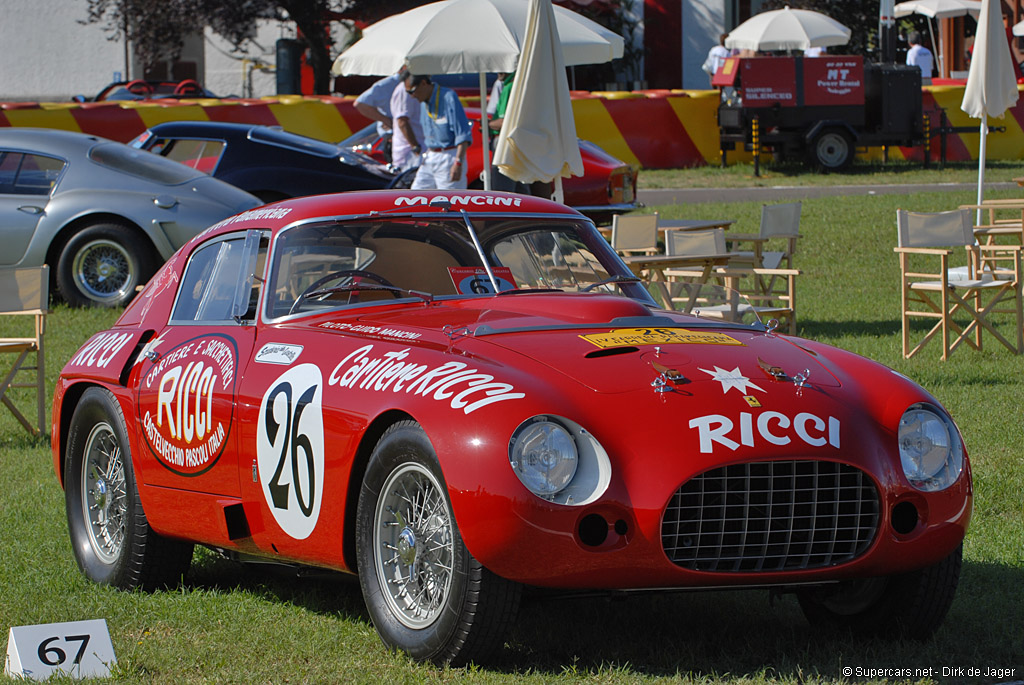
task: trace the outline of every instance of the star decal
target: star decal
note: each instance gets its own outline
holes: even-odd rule
[[[718,381],[722,384],[723,393],[727,394],[729,390],[735,388],[743,395],[747,394],[747,388],[752,388],[760,391],[765,392],[762,388],[752,382],[740,372],[739,366],[730,371],[721,368],[716,365],[713,371],[701,368],[700,370],[712,376],[712,379]]]

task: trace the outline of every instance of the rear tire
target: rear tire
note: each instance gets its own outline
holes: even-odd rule
[[[106,388],[92,387],[85,392],[73,415],[68,435],[64,474],[66,510],[73,552],[81,571],[92,581],[125,590],[143,589],[147,591],[178,584],[189,568],[193,552],[193,544],[159,536],[149,527],[137,490],[123,412],[115,397]]]
[[[156,270],[157,264],[152,248],[137,230],[124,224],[111,222],[97,222],[76,229],[61,250],[57,264],[56,283],[61,296],[71,306],[123,307],[135,297],[137,287],[145,284]]]
[[[811,162],[822,172],[838,171],[847,167],[852,161],[854,152],[853,139],[848,132],[840,128],[827,128],[818,133],[813,139],[810,149]]]
[[[909,573],[895,576],[848,581],[835,586],[800,591],[797,596],[802,610],[812,625],[831,629],[846,630],[862,636],[896,637],[923,640],[930,638],[945,617],[953,601],[962,565],[962,544],[946,558],[931,566]]]
[[[390,427],[373,450],[359,495],[356,522],[358,572],[367,610],[385,646],[403,651],[416,660],[455,665],[482,661],[504,644],[504,639],[517,614],[522,586],[494,575],[473,558],[461,540],[437,457],[423,429],[413,421],[403,421]]]

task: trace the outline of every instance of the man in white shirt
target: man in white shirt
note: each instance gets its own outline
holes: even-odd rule
[[[906,65],[911,65],[918,66],[922,73],[922,80],[931,79],[933,67],[933,57],[931,51],[921,44],[921,36],[919,32],[915,31],[911,31],[908,35],[908,42],[911,46],[907,53],[906,60]]]
[[[731,56],[731,51],[723,45],[728,34],[724,33],[720,35],[719,43],[710,49],[702,68],[712,79],[718,70],[727,58]]]

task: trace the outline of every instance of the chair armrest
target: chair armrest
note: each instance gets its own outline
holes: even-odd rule
[[[785,276],[795,276],[800,275],[804,272],[798,269],[782,268],[773,268],[751,267],[747,268],[726,266],[727,267],[716,267],[715,274],[754,275]]]
[[[918,248],[894,247],[894,252],[898,253],[913,254],[936,255],[952,255],[952,249],[933,248]]]
[[[971,249],[977,249],[984,252],[995,252],[1010,253],[1014,252],[1019,253],[1022,251],[1022,246],[1018,245],[979,245],[975,246],[971,246]]]

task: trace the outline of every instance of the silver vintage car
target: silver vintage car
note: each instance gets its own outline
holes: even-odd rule
[[[0,130],[0,267],[50,265],[57,292],[68,303],[79,306],[120,306],[127,303],[163,262],[189,239],[221,219],[261,204],[255,196],[176,162],[96,136],[59,130],[7,127]]]

